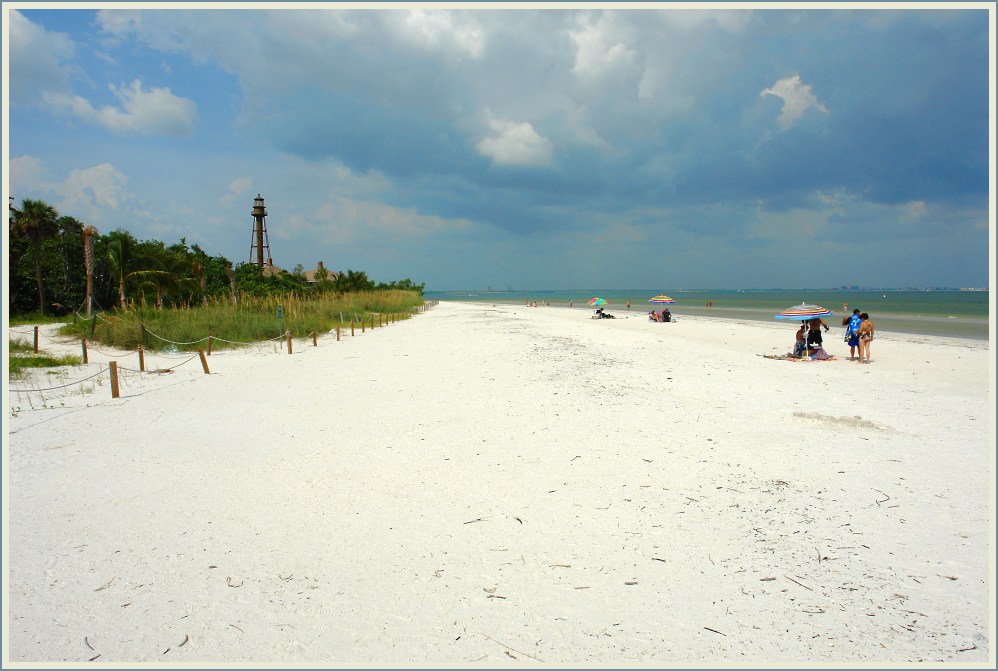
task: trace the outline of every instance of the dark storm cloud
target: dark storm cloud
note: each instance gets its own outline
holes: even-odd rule
[[[147,189],[144,212],[107,212],[129,223],[159,217],[164,228],[186,218],[156,206],[162,175],[141,175],[143,161],[122,161],[123,153],[146,156],[155,166],[167,148],[178,156],[204,148],[191,162],[198,192],[213,193],[225,208],[264,189],[284,216],[280,234],[314,256],[317,238],[376,259],[386,257],[377,241],[406,239],[424,245],[425,265],[465,279],[480,275],[477,258],[497,259],[494,249],[518,250],[518,263],[543,268],[554,279],[570,273],[570,260],[591,259],[589,247],[577,247],[561,261],[546,250],[572,248],[576,240],[600,239],[604,256],[630,277],[654,277],[661,266],[638,251],[648,244],[667,245],[683,258],[695,259],[709,249],[719,285],[753,276],[745,249],[772,265],[770,286],[778,286],[781,260],[810,247],[856,248],[870,267],[888,268],[866,244],[905,235],[904,256],[890,259],[892,277],[924,272],[924,248],[946,243],[968,254],[962,265],[980,278],[987,267],[989,160],[989,16],[974,10],[763,9],[730,11],[608,8],[479,10],[458,8],[202,10],[107,9],[80,21],[20,22],[12,90],[41,106],[43,114],[13,119],[21,176],[70,161],[65,155],[41,156],[43,147],[68,141],[98,149],[61,188],[70,190],[83,177],[117,173],[130,188]],[[166,126],[151,114],[156,95],[168,101],[195,135],[183,146],[156,137],[124,147],[95,132],[67,139],[44,111],[114,128],[128,122],[161,134]],[[692,277],[715,277],[687,264]]]

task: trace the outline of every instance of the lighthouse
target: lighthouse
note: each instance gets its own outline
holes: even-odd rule
[[[250,263],[255,262],[258,267],[262,268],[273,264],[273,260],[270,256],[270,249],[266,226],[266,209],[264,200],[259,193],[254,200],[254,204],[251,212],[253,220],[253,228],[250,251]]]

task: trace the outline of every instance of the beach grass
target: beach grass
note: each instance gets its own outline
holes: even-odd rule
[[[36,311],[29,313],[23,313],[15,315],[10,315],[9,320],[9,326],[16,326],[57,323],[66,322],[66,317],[47,313],[45,314]]]
[[[8,374],[11,379],[21,379],[27,369],[40,368],[48,368],[64,366],[78,365],[82,363],[81,357],[72,355],[58,356],[53,356],[40,352],[36,354],[33,345],[20,339],[11,339],[8,360]]]
[[[98,314],[91,320],[82,319],[62,327],[62,333],[125,349],[132,349],[192,351],[205,346],[206,338],[212,335],[212,348],[223,349],[278,338],[289,331],[296,339],[326,333],[338,327],[342,328],[382,317],[408,318],[424,300],[418,291],[396,290],[371,291],[303,296],[293,294],[242,298],[237,306],[225,298],[211,299],[202,305],[166,308],[134,304],[124,308]]]

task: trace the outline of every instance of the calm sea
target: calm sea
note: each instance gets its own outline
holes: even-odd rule
[[[684,314],[765,321],[774,321],[777,313],[790,307],[804,303],[819,305],[833,311],[835,316],[826,319],[830,326],[839,326],[843,315],[850,314],[854,308],[869,313],[878,330],[918,334],[988,340],[990,325],[989,314],[990,300],[988,291],[848,291],[844,290],[720,291],[595,290],[541,291],[425,291],[426,299],[445,301],[464,301],[526,305],[535,301],[539,304],[588,310],[587,302],[595,296],[608,300],[607,312],[626,312],[628,299],[631,303],[631,311],[647,311],[651,309],[650,298],[664,292],[677,302],[668,306],[678,317]],[[712,308],[706,308],[707,301],[713,301]]]

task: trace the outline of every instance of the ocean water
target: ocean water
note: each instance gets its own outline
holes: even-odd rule
[[[631,302],[630,311],[646,312],[653,308],[647,299],[663,293],[677,301],[667,307],[680,318],[683,314],[776,322],[775,315],[781,311],[802,303],[815,304],[833,311],[833,316],[825,320],[833,328],[841,325],[841,318],[856,308],[868,313],[879,331],[988,340],[990,331],[990,291],[908,291],[896,290],[874,291],[821,290],[743,291],[578,290],[497,291],[425,291],[425,297],[432,300],[514,304],[524,305],[536,302],[540,305],[590,310],[587,302],[595,296],[609,301],[604,310],[611,312],[627,312],[627,300]],[[707,300],[714,301],[710,310],[706,306]]]

